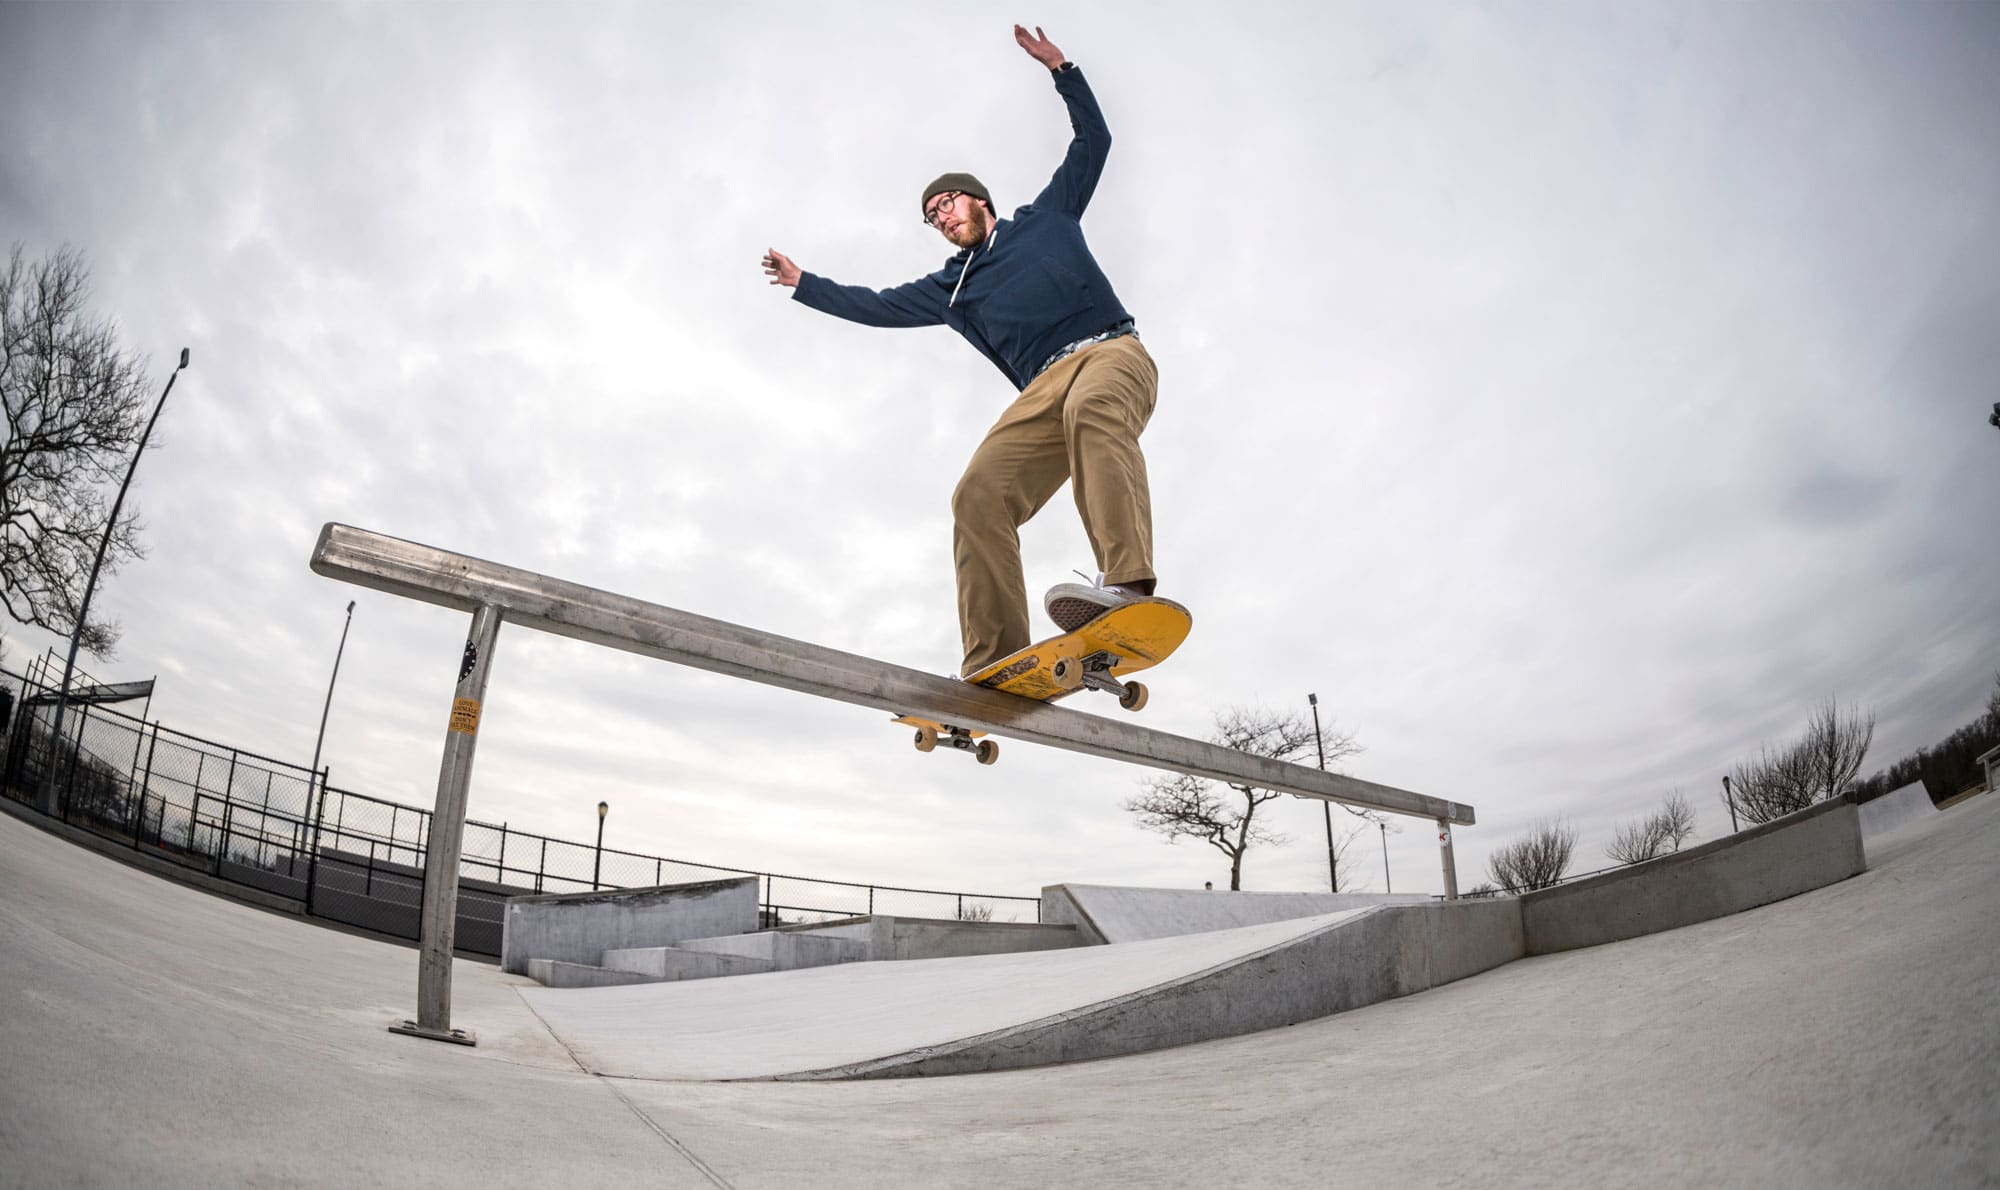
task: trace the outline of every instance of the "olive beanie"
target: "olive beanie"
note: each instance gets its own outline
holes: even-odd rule
[[[981,182],[972,174],[960,172],[949,172],[940,176],[926,187],[921,200],[920,213],[927,212],[932,199],[941,192],[958,191],[974,196],[992,206],[992,201],[988,192]]]

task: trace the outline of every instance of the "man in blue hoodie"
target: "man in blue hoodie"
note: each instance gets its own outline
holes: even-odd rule
[[[964,656],[961,675],[972,673],[1032,643],[1018,531],[1068,479],[1100,572],[1096,584],[1063,584],[1048,592],[1044,606],[1058,627],[1067,632],[1120,603],[1155,591],[1146,467],[1137,441],[1154,409],[1158,374],[1127,313],[1085,243],[1079,222],[1102,172],[1112,137],[1082,73],[1041,33],[1016,25],[1014,39],[1030,56],[1049,69],[1076,133],[1064,160],[1036,201],[999,220],[987,189],[970,173],[946,173],[922,192],[922,218],[958,249],[940,271],[884,291],[841,285],[802,269],[773,248],[762,259],[772,284],[794,288],[793,299],[825,313],[878,328],[949,325],[1001,370],[1020,393],[979,444],[953,495],[954,545]]]

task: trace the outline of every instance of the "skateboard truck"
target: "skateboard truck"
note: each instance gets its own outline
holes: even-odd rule
[[[919,752],[931,752],[942,742],[954,748],[973,752],[978,762],[983,765],[991,765],[997,761],[999,750],[997,741],[981,739],[977,740],[969,729],[946,725],[938,727],[923,724],[916,727],[914,745]]]
[[[1111,673],[1124,658],[1107,651],[1100,651],[1081,658],[1060,658],[1051,665],[1051,674],[1058,685],[1066,689],[1087,688],[1116,695],[1122,708],[1135,712],[1146,706],[1148,692],[1144,684],[1134,681],[1121,682]]]

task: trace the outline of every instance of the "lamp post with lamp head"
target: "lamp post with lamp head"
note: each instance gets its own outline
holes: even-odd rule
[[[602,843],[605,819],[608,813],[608,802],[600,801],[597,805],[597,811],[599,822],[593,871],[593,890],[598,889],[601,867]]]

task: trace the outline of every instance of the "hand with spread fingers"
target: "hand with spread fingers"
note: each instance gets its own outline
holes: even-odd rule
[[[1018,24],[1014,26],[1014,39],[1028,54],[1049,69],[1053,71],[1066,60],[1060,49],[1048,40],[1038,25],[1031,35],[1026,28]]]
[[[771,278],[769,284],[796,288],[799,283],[801,271],[791,259],[774,249],[768,249],[762,260],[763,271]]]

